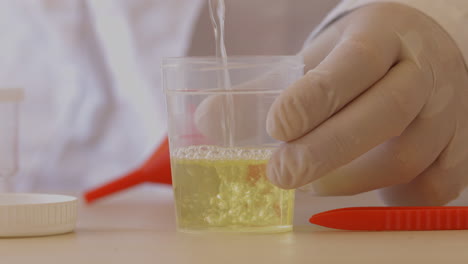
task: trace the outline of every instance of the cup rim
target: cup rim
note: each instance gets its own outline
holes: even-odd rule
[[[183,65],[204,64],[218,64],[217,67],[226,68],[230,69],[234,67],[238,67],[243,64],[245,65],[256,66],[264,64],[288,64],[300,67],[304,67],[303,57],[298,55],[275,55],[271,56],[267,55],[255,55],[251,56],[245,55],[241,55],[239,56],[228,56],[228,63],[227,67],[223,67],[222,61],[218,57],[214,56],[199,56],[177,57],[166,57],[162,59],[161,67],[164,69],[171,68],[179,67]],[[266,60],[264,63],[259,62],[262,60]],[[269,59],[274,61],[266,61]],[[229,63],[229,59],[232,63]]]

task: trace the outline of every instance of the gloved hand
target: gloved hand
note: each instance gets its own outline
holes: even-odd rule
[[[273,183],[284,188],[304,187],[320,195],[350,195],[382,188],[381,193],[385,202],[390,205],[442,205],[456,198],[468,183],[468,74],[461,53],[452,40],[439,25],[418,11],[402,5],[381,3],[365,6],[352,12],[332,24],[308,45],[302,53],[305,58],[307,73],[276,100],[268,115],[267,127],[270,135],[277,139],[285,142],[273,156],[268,167],[268,176]]]

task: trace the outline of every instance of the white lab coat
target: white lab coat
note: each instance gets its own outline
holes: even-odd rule
[[[20,171],[16,178],[18,191],[31,190],[80,190],[121,175],[139,164],[154,148],[164,133],[166,125],[164,98],[160,89],[160,62],[162,56],[182,56],[186,53],[193,24],[202,5],[202,0],[59,0],[23,0],[19,1],[1,0],[0,5],[0,86],[20,86],[26,90],[26,98],[22,105],[20,128]]]
[[[212,33],[203,0],[40,0],[17,1],[3,0],[0,4],[0,85],[17,85],[26,89],[26,99],[22,105],[20,159],[20,172],[16,179],[18,190],[47,190],[51,189],[82,190],[119,176],[137,166],[152,152],[166,131],[166,116],[164,98],[160,85],[160,63],[162,56],[213,55]],[[316,27],[338,0],[227,0],[226,42],[229,54],[292,54],[298,51],[309,34],[316,28],[315,32],[341,14],[363,4],[380,0],[343,1],[320,25]],[[431,15],[453,36],[468,59],[468,32],[462,28],[468,21],[468,0],[392,0],[409,4]]]

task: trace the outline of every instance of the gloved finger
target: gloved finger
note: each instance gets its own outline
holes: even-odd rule
[[[273,183],[284,188],[295,188],[305,185],[346,164],[393,137],[400,136],[421,110],[429,94],[431,85],[415,64],[410,61],[404,61],[390,70],[386,77],[377,83],[373,87],[318,127],[299,139],[287,144],[283,144],[270,160],[268,168],[268,176]]]
[[[357,97],[385,75],[391,66],[397,61],[399,53],[399,39],[391,34],[383,34],[372,28],[371,32],[361,35],[349,33],[341,38],[338,44],[324,60],[315,68],[307,72],[304,77],[299,80],[281,94],[273,104],[267,118],[267,130],[272,137],[282,141],[291,141],[300,137],[312,130],[318,125],[334,114],[347,104]]]
[[[222,116],[228,111],[227,103],[232,97],[234,121],[235,126],[233,131],[229,131],[231,137],[238,142],[248,140],[249,137],[256,136],[263,136],[263,130],[262,135],[258,135],[258,131],[251,129],[254,126],[258,127],[259,122],[265,123],[266,118],[270,105],[266,106],[257,106],[258,102],[266,101],[258,99],[255,94],[247,95],[213,95],[204,100],[197,108],[195,114],[195,124],[200,132],[214,143],[220,143],[226,141],[226,131],[222,122],[214,122],[214,120],[221,120],[226,119]],[[326,57],[336,44],[341,34],[337,28],[333,25],[320,34],[303,49],[298,55],[303,57],[307,70],[315,67]],[[248,90],[255,86],[268,87],[274,87],[275,78],[272,77],[281,73],[281,71],[275,72],[270,73],[238,86],[232,87],[233,90]],[[265,103],[271,104],[271,101]],[[263,137],[270,137],[266,135]]]
[[[281,89],[274,90],[278,87],[286,87],[299,77],[300,72],[294,71],[295,76],[290,74],[292,70],[285,69],[283,64],[264,74],[253,79],[231,87],[230,90],[233,93],[211,95],[203,99],[195,109],[194,118],[195,125],[199,132],[212,144],[221,144],[225,143],[229,140],[234,140],[234,143],[241,145],[249,144],[256,145],[270,141],[274,141],[267,133],[265,125],[268,111]]]
[[[262,95],[255,94],[241,95],[216,95],[206,98],[196,109],[194,118],[196,126],[201,133],[214,144],[221,144],[228,141],[228,136],[237,143],[245,142],[251,140],[254,144],[257,137],[268,137],[265,129],[259,131],[259,123],[264,123],[266,118],[267,112],[271,103],[266,98],[262,98]]]
[[[405,184],[397,185],[380,190],[380,195],[386,204],[396,206],[442,206],[455,199],[459,196],[461,192],[467,185],[466,178],[466,172],[468,169],[468,164],[464,164],[455,168],[447,169],[441,161],[437,161],[415,179],[409,183]]]
[[[414,120],[401,136],[391,139],[368,152],[350,163],[343,166],[335,170],[321,178],[300,189],[313,192],[318,195],[325,196],[353,195],[390,186],[407,183],[411,181],[429,167],[437,158],[447,145],[451,139],[454,131],[454,117],[449,115],[444,111],[432,116],[429,118],[421,116]]]
[[[338,27],[333,24],[317,36],[312,40],[307,43],[303,49],[303,50],[298,54],[304,58],[305,68],[305,72],[308,72],[316,67],[324,60],[337,44],[341,36],[342,32],[338,28]]]
[[[386,204],[391,205],[418,206],[441,206],[457,198],[463,189],[467,186],[468,182],[467,172],[468,170],[468,154],[464,144],[466,135],[468,132],[467,122],[463,120],[456,125],[456,131],[449,144],[434,163],[411,182],[382,189],[379,193]]]

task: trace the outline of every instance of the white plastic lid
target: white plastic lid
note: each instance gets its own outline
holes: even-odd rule
[[[77,210],[78,202],[76,197],[61,195],[44,194],[10,193],[0,194],[0,237],[13,237],[40,236],[62,234],[71,232],[75,229],[77,217]]]
[[[24,90],[20,88],[0,88],[0,102],[18,102],[23,100],[24,96]]]

